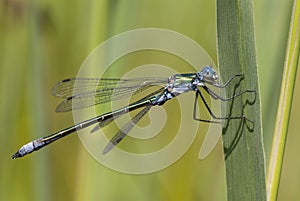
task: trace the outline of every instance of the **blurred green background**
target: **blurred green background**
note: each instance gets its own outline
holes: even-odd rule
[[[75,77],[80,66],[89,52],[102,42],[115,35],[132,29],[153,27],[173,30],[192,38],[208,52],[215,63],[217,64],[215,2],[206,0],[192,0],[177,2],[170,0],[159,1],[139,0],[59,1],[42,0],[38,1],[2,0],[0,4],[0,135],[0,200],[103,200],[107,201],[122,200],[170,200],[174,201],[201,200],[226,200],[224,165],[221,143],[203,162],[198,159],[198,153],[205,133],[200,131],[193,145],[181,159],[171,166],[161,171],[145,175],[131,175],[119,173],[104,167],[91,157],[81,144],[78,136],[71,136],[20,160],[12,160],[11,155],[26,142],[52,133],[73,124],[72,113],[58,114],[53,111],[60,100],[50,95],[51,88],[60,80],[67,77]],[[266,157],[268,162],[277,105],[292,5],[292,0],[255,0],[255,19],[257,50],[262,104],[263,123]],[[300,106],[300,79],[298,70],[298,76],[293,104],[283,171],[278,200],[300,200],[300,161],[298,156],[300,137],[297,132],[300,128],[297,124]]]

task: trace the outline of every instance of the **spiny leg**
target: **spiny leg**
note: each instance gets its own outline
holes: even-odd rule
[[[149,111],[152,106],[150,105],[144,108],[137,114],[118,131],[117,133],[110,141],[103,150],[103,152],[101,153],[105,154],[115,147],[132,129],[143,116]]]
[[[224,88],[234,79],[238,77],[244,77],[244,75],[242,74],[238,74],[234,75],[230,78],[222,85],[221,85],[217,83],[209,83],[216,87],[220,88]]]
[[[215,121],[204,119],[198,118],[196,117],[197,109],[198,97],[198,93],[196,92],[194,104],[193,114],[193,118],[194,120],[208,123],[221,123],[221,121]]]
[[[226,98],[224,98],[220,96],[214,92],[206,86],[203,86],[203,88],[210,96],[216,100],[217,99],[224,101],[228,101],[233,99],[239,96],[240,96],[245,93],[249,92],[253,93],[253,91],[256,95],[256,91],[254,90],[246,90],[238,93],[230,97]]]
[[[253,121],[244,116],[228,117],[218,117],[215,115],[214,114],[211,110],[205,99],[202,94],[200,90],[198,89],[196,92],[195,103],[196,105],[196,103],[198,99],[198,96],[199,94],[206,108],[212,117],[213,119],[222,120],[239,119],[243,119],[253,123]],[[200,121],[204,121],[201,119],[195,118],[195,116],[196,116],[194,112],[194,115],[194,119]],[[211,122],[206,120],[206,121],[203,122]],[[194,108],[196,107],[194,105]],[[194,111],[195,112],[195,109],[194,110]]]

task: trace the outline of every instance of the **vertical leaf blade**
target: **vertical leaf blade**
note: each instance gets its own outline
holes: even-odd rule
[[[255,122],[252,124],[248,121],[231,120],[223,129],[223,142],[225,154],[225,159],[228,200],[266,200],[265,175],[265,164],[261,122],[261,111],[257,67],[253,15],[253,0],[247,0],[243,1],[239,0],[217,0],[217,24],[218,46],[218,54],[219,70],[224,82],[233,75],[243,73],[244,77],[236,87],[235,92],[241,90],[252,89],[256,90],[256,95],[247,92],[242,98],[237,98],[233,101],[227,104],[227,115],[234,116],[244,115]],[[226,96],[231,96],[233,92],[228,90]]]
[[[295,84],[297,72],[297,68],[299,64],[300,34],[300,0],[295,0],[294,3],[290,26],[290,30],[286,53],[284,69],[282,81],[279,101],[276,118],[274,134],[270,159],[268,170],[268,183],[267,187],[268,193],[268,200],[277,200],[277,197],[279,185],[284,152],[288,129],[291,107],[292,103]]]

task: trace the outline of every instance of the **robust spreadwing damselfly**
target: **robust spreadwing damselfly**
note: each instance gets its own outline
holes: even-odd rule
[[[203,94],[200,90],[201,88],[215,100],[228,101],[233,99],[247,92],[256,92],[253,90],[246,90],[233,95],[227,98],[222,97],[213,91],[210,87],[223,88],[227,87],[230,82],[238,77],[242,78],[243,74],[238,74],[234,75],[223,84],[218,83],[218,75],[211,66],[204,66],[201,71],[195,73],[179,74],[172,75],[168,78],[150,78],[120,79],[74,78],[65,79],[60,82],[53,88],[52,93],[54,96],[66,98],[56,109],[57,112],[66,112],[72,110],[84,108],[117,100],[139,93],[154,86],[163,86],[139,100],[134,102],[123,108],[106,113],[87,120],[57,132],[53,134],[30,142],[21,147],[12,157],[13,159],[22,157],[74,132],[88,127],[92,125],[97,125],[92,130],[92,132],[109,124],[116,118],[126,113],[139,109],[141,109],[135,116],[120,129],[103,150],[103,154],[105,154],[115,147],[130,131],[147,112],[154,106],[160,106],[169,100],[183,93],[191,91],[195,92],[193,119],[199,121],[210,123],[221,123],[225,120],[236,119],[246,120],[252,122],[243,115],[231,117],[219,117],[215,115],[209,106]],[[203,102],[205,107],[211,116],[213,120],[198,118],[196,115],[196,109],[199,96]],[[76,100],[76,104],[72,103]]]

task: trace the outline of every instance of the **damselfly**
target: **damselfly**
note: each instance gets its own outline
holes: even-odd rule
[[[169,100],[185,92],[192,91],[196,92],[194,104],[193,120],[211,123],[220,123],[224,120],[235,119],[240,119],[252,122],[244,116],[226,117],[217,117],[211,110],[200,89],[201,88],[206,92],[214,99],[224,101],[228,101],[247,92],[256,92],[253,90],[246,90],[227,98],[222,97],[208,87],[211,86],[218,88],[225,88],[233,79],[244,76],[241,74],[234,75],[222,85],[218,83],[218,74],[209,66],[204,66],[202,70],[196,73],[178,74],[173,75],[166,79],[158,78],[119,79],[73,78],[63,80],[56,85],[52,91],[53,95],[66,98],[56,109],[57,112],[62,112],[89,107],[95,105],[117,100],[136,94],[157,85],[164,85],[160,88],[141,99],[132,103],[127,106],[117,110],[100,115],[77,124],[48,136],[30,142],[21,147],[12,157],[12,159],[22,157],[74,132],[88,127],[92,125],[97,124],[92,132],[109,124],[116,118],[124,114],[134,110],[141,109],[135,116],[120,129],[103,150],[103,154],[107,153],[119,143],[148,111],[154,106],[160,106]],[[196,113],[197,102],[200,97],[213,120],[197,118]],[[76,104],[72,103],[76,100]],[[75,81],[78,84],[74,85]]]

